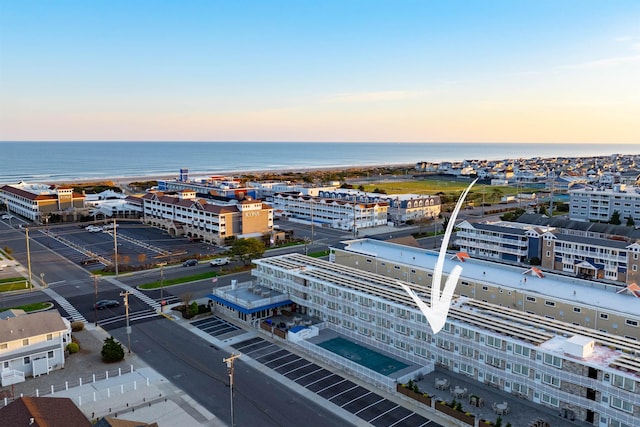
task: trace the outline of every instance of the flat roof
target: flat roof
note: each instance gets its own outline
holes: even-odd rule
[[[456,255],[449,251],[442,271],[450,272],[456,264],[463,268],[460,279],[466,279],[537,295],[541,297],[549,296],[564,302],[596,307],[600,310],[640,317],[640,300],[627,293],[615,293],[624,286],[607,285],[612,289],[606,290],[601,287],[602,283],[559,275],[543,271],[544,277],[540,278],[534,274],[525,274],[531,268],[527,266],[520,267],[505,265],[487,261],[469,258],[463,263],[450,259]],[[433,270],[439,254],[432,250],[405,246],[373,239],[364,238],[342,242],[345,250],[351,251],[401,264],[418,267],[427,270]],[[458,286],[457,293],[461,292]]]

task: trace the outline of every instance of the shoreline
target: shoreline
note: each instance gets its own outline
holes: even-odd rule
[[[267,169],[252,171],[246,171],[240,170],[221,172],[211,172],[194,174],[190,179],[198,178],[199,179],[211,176],[220,176],[238,178],[249,175],[282,175],[290,173],[296,173],[331,172],[337,172],[347,170],[358,170],[363,171],[387,168],[406,168],[414,170],[415,164],[398,163],[400,164],[358,165],[343,167],[337,167],[333,166],[321,167],[295,168]],[[150,175],[122,176],[95,178],[61,179],[41,181],[24,181],[33,184],[40,183],[58,185],[65,184],[69,185],[76,184],[93,184],[111,182],[118,186],[141,181],[164,180],[177,179],[179,174],[174,174],[156,175],[152,174]],[[10,183],[0,183],[0,186],[5,185],[13,185]]]

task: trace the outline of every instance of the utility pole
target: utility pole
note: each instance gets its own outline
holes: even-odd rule
[[[118,275],[118,258],[117,237],[117,231],[116,233],[117,227],[116,220],[114,217],[113,226],[114,246],[114,251],[115,273],[116,278]]]
[[[160,279],[161,299],[161,312],[164,312],[164,305],[165,305],[163,293],[164,273],[163,268],[164,270],[164,266],[168,263],[164,262],[159,264],[160,268]]]
[[[99,276],[95,275],[93,275],[94,285],[94,326],[98,326],[97,317],[97,300],[98,282]]]
[[[30,255],[29,236],[29,232],[28,227],[25,228],[26,244],[27,257],[28,273],[28,284],[30,291],[32,288],[32,280],[31,259]]]
[[[354,194],[353,209],[353,219],[354,217],[353,230],[354,238],[358,237],[357,236],[357,228],[356,211],[356,207],[357,195]]]
[[[314,211],[313,200],[313,196],[311,196],[310,199],[310,205],[311,225],[311,241],[313,244],[314,238]]]
[[[234,418],[233,392],[233,387],[234,363],[235,359],[239,358],[241,354],[236,354],[232,353],[232,355],[227,358],[223,358],[223,362],[227,365],[229,376],[230,400],[231,427],[235,427]]]
[[[124,291],[126,292],[122,292],[118,295],[124,297],[125,310],[126,322],[126,331],[128,339],[128,353],[131,353],[131,341],[130,337],[131,333],[131,328],[129,324],[129,305],[128,296],[130,295],[129,291]]]

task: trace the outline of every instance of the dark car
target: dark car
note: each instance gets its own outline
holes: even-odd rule
[[[190,259],[186,261],[183,264],[184,267],[196,266],[198,264],[198,260],[194,259]]]
[[[100,310],[103,309],[108,308],[117,307],[120,305],[118,301],[114,300],[101,300],[97,302],[96,301],[95,308]]]

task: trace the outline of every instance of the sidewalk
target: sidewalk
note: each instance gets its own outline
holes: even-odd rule
[[[126,354],[123,361],[112,364],[103,363],[100,355],[104,339],[110,336],[104,329],[90,325],[84,330],[73,334],[82,347],[79,353],[68,356],[64,369],[54,371],[36,378],[29,378],[24,382],[2,390],[10,396],[12,391],[14,396],[69,397],[91,421],[106,416],[149,423],[156,422],[161,427],[201,425],[199,426],[221,427],[225,424],[164,377],[148,366],[134,353]],[[5,405],[5,400],[1,400],[0,406]],[[9,396],[6,401],[12,401]]]

